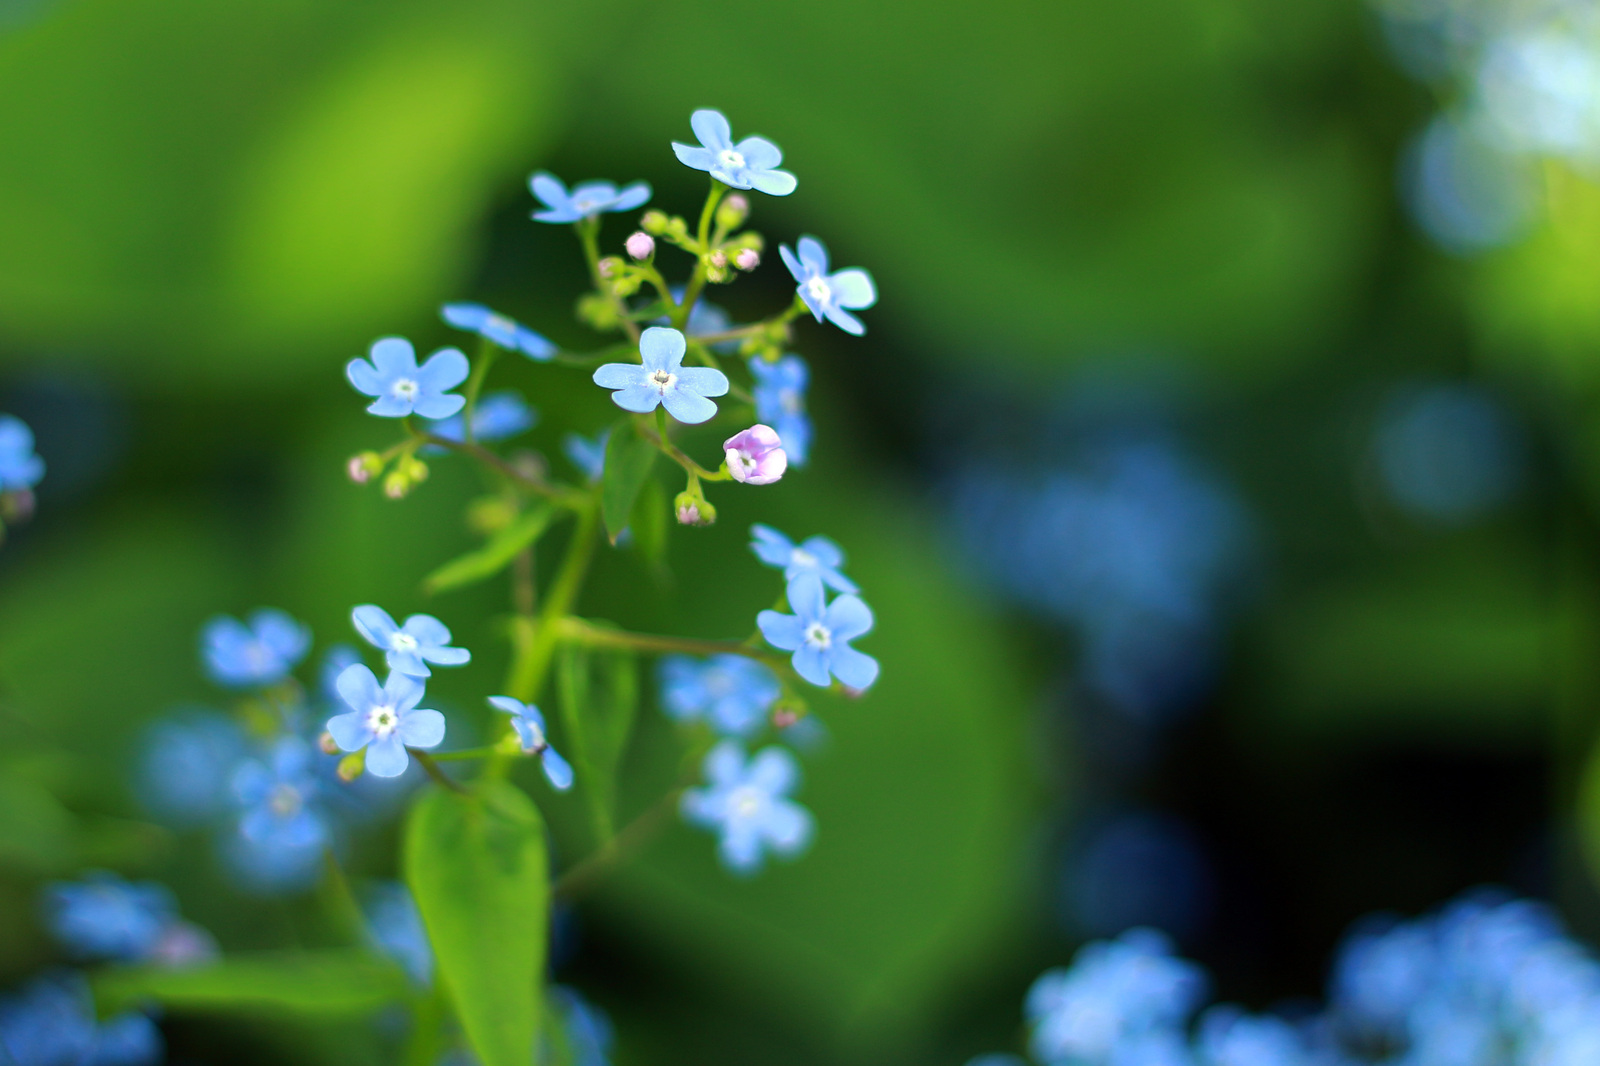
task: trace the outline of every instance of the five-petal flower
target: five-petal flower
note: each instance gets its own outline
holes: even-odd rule
[[[374,605],[361,605],[353,609],[352,620],[356,629],[369,643],[385,652],[390,669],[414,677],[426,677],[431,675],[427,662],[450,666],[461,665],[471,660],[470,652],[465,648],[450,647],[451,633],[443,623],[431,615],[417,614],[408,617],[403,626],[398,626],[387,612]]]
[[[621,363],[604,364],[594,372],[593,379],[597,385],[613,390],[612,400],[622,409],[638,413],[648,413],[661,404],[678,421],[688,424],[705,422],[716,414],[717,406],[709,398],[728,393],[729,381],[721,371],[705,367],[682,367],[682,361],[687,348],[683,333],[669,327],[650,327],[640,337],[641,364]]]
[[[718,110],[703,109],[694,111],[690,124],[701,145],[696,147],[673,141],[672,146],[679,161],[692,168],[708,172],[716,179],[734,188],[753,189],[772,195],[789,195],[798,185],[795,176],[785,171],[775,169],[782,161],[782,151],[771,142],[758,136],[747,137],[735,145],[728,120]]]
[[[524,753],[538,757],[545,775],[553,787],[564,791],[572,786],[574,778],[572,768],[550,745],[547,738],[545,720],[537,707],[506,696],[490,696],[487,701],[495,709],[511,715],[511,723]]]
[[[52,935],[75,957],[86,960],[141,961],[153,956],[164,934],[178,921],[176,902],[170,890],[155,882],[130,882],[111,872],[95,871],[74,882],[57,882],[47,885],[43,894],[44,917]]]
[[[481,396],[473,409],[472,424],[474,441],[489,442],[507,439],[525,432],[537,424],[538,415],[516,390],[500,390]],[[450,418],[431,422],[427,428],[433,435],[452,441],[460,442],[464,440],[464,412]],[[434,451],[445,451],[442,446],[428,445],[424,447]]]
[[[662,704],[669,716],[680,721],[707,720],[718,733],[727,736],[748,736],[760,729],[769,710],[780,694],[780,687],[773,672],[761,663],[740,655],[722,654],[704,660],[678,655],[662,658],[659,668]]]
[[[29,489],[41,479],[46,469],[43,460],[34,453],[34,437],[28,425],[14,416],[0,414],[0,493]]]
[[[849,641],[869,631],[873,624],[873,616],[866,604],[855,595],[843,594],[826,604],[822,581],[810,576],[789,582],[788,597],[795,614],[783,614],[773,610],[764,610],[758,615],[757,624],[764,638],[776,648],[793,652],[792,663],[796,671],[809,682],[826,688],[830,683],[830,674],[850,689],[867,689],[878,677],[879,665],[875,659],[849,646]]]
[[[632,183],[619,190],[613,183],[605,181],[591,181],[578,184],[570,190],[556,177],[541,170],[530,177],[530,190],[545,206],[545,210],[533,212],[533,220],[555,224],[572,223],[606,212],[628,211],[643,205],[650,199],[652,192],[650,185],[642,181]]]
[[[476,333],[504,349],[520,352],[535,361],[549,361],[557,351],[557,347],[546,338],[508,317],[500,314],[484,305],[470,302],[460,302],[442,305],[441,314],[445,321],[456,328]]]
[[[814,536],[797,545],[781,532],[763,524],[753,524],[751,547],[760,560],[770,566],[783,569],[786,581],[791,584],[804,577],[814,578],[840,592],[853,594],[859,592],[858,586],[843,575],[840,569],[844,562],[843,552],[832,540],[821,536]]]
[[[748,365],[754,381],[753,395],[757,418],[776,429],[791,466],[800,467],[805,466],[812,434],[812,426],[806,410],[805,400],[809,377],[808,365],[798,355],[786,355],[774,363],[759,357],[750,360]]]
[[[458,349],[446,348],[435,352],[419,368],[412,344],[403,338],[387,337],[374,342],[369,351],[369,359],[356,358],[347,365],[347,377],[359,392],[377,398],[367,407],[368,412],[382,417],[401,417],[412,414],[431,419],[446,418],[458,412],[465,404],[464,397],[446,392],[466,380],[470,369],[467,359]]]
[[[284,736],[274,744],[264,760],[246,759],[232,773],[231,789],[241,808],[239,832],[250,843],[276,850],[321,849],[329,838],[329,828],[318,798],[321,786],[315,774],[312,749],[296,736]]]
[[[294,668],[309,650],[311,639],[310,630],[280,610],[260,609],[250,616],[248,625],[230,617],[220,616],[207,623],[202,633],[202,656],[208,672],[217,683],[230,687],[247,687],[272,684],[282,679]]]
[[[785,245],[780,246],[780,255],[797,282],[797,292],[818,323],[825,317],[840,328],[854,335],[865,333],[865,325],[845,309],[864,309],[873,306],[878,298],[871,275],[861,268],[850,268],[829,274],[828,252],[820,241],[805,235],[798,242],[798,256]]]
[[[352,753],[367,748],[365,764],[367,770],[379,777],[398,777],[410,765],[406,747],[433,748],[443,740],[446,729],[445,717],[438,711],[416,707],[425,692],[423,680],[397,671],[392,672],[381,687],[372,671],[363,664],[354,664],[345,669],[337,680],[338,692],[351,711],[328,719],[326,729],[341,750]]]
[[[787,798],[797,785],[800,772],[792,755],[779,747],[768,747],[747,761],[737,741],[724,741],[709,753],[703,765],[709,787],[685,791],[680,806],[686,820],[720,833],[719,854],[725,865],[738,874],[753,874],[761,868],[767,850],[786,858],[801,852],[809,842],[815,825],[809,811]]]

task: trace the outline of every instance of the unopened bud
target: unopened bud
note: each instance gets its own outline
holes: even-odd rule
[[[36,502],[32,489],[24,488],[0,494],[0,519],[14,523],[27,521],[34,513]]]
[[[598,271],[601,277],[610,278],[617,274],[622,268],[624,264],[620,258],[609,256],[600,260],[598,264]]]
[[[760,263],[760,255],[754,249],[746,248],[739,251],[735,257],[734,262],[738,269],[748,272],[757,268]]]
[[[426,463],[412,456],[403,461],[403,467],[406,477],[410,482],[415,483],[426,480],[429,475],[429,469]]]
[[[764,485],[774,483],[782,477],[787,467],[787,456],[778,433],[767,425],[757,424],[726,440],[724,444],[726,466],[733,479],[747,484]]]
[[[334,755],[338,754],[340,750],[337,744],[334,740],[330,732],[324,731],[318,738],[318,747],[325,754],[330,755]]]
[[[708,526],[716,522],[716,510],[709,502],[699,495],[684,491],[675,498],[674,509],[677,520],[681,525],[696,526]]]
[[[410,482],[401,471],[396,470],[387,475],[384,481],[384,494],[392,499],[401,499],[409,493],[411,486]]]
[[[733,273],[724,262],[722,265],[712,265],[707,267],[706,276],[708,281],[719,284],[728,282],[733,277]]]
[[[625,248],[629,256],[636,260],[644,260],[653,255],[655,248],[655,241],[649,234],[642,231],[637,231],[628,237],[625,243]]]
[[[641,218],[641,227],[647,234],[662,235],[667,231],[669,223],[668,216],[663,212],[658,210],[649,210]]]
[[[708,265],[713,268],[725,268],[728,262],[726,254],[720,250],[716,250],[711,253],[708,258]]]
[[[365,749],[348,755],[341,759],[337,768],[337,775],[340,780],[347,783],[352,782],[364,772],[365,754]]]
[[[716,217],[716,224],[726,230],[731,230],[736,228],[744,222],[749,213],[749,200],[737,192],[726,197],[717,208]]]
[[[358,484],[365,484],[374,476],[382,471],[384,466],[384,461],[376,452],[366,451],[352,457],[347,464],[347,473],[351,480]]]
[[[786,708],[774,708],[771,717],[771,724],[778,729],[786,729],[799,722],[799,716],[794,710]]]

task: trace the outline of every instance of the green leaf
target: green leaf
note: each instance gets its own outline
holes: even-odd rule
[[[175,1011],[255,1013],[290,1012],[328,1015],[361,1014],[410,997],[413,993],[401,968],[365,951],[341,950],[318,952],[272,952],[234,956],[209,965],[186,968],[115,968],[93,975],[96,1004],[109,1014],[151,999]]]
[[[0,776],[0,864],[17,867],[37,873],[57,872],[69,866],[77,854],[78,827],[75,819],[52,794],[38,784],[14,775]]]
[[[405,840],[405,874],[422,914],[437,960],[441,979],[472,1049],[484,1066],[526,1066],[538,1032],[546,951],[549,893],[542,818],[527,795],[505,781],[489,781],[471,798],[436,788],[421,796],[410,813]]]
[[[636,431],[633,419],[625,418],[613,426],[607,443],[602,492],[602,513],[608,535],[614,541],[628,523],[636,501],[648,477],[658,453],[656,447],[641,437]]]
[[[670,507],[665,490],[658,479],[651,478],[643,485],[632,511],[630,525],[633,531],[634,543],[641,557],[653,568],[662,568],[667,547]]]
[[[579,781],[579,787],[589,805],[597,844],[611,839],[614,823],[617,771],[631,732],[638,703],[639,686],[636,656],[628,652],[592,651],[569,645],[561,652],[557,679],[563,714],[563,732]]]
[[[423,584],[425,592],[431,594],[463,587],[489,578],[508,565],[522,551],[535,542],[549,526],[556,513],[553,505],[545,501],[535,501],[505,528],[494,535],[483,547],[447,562],[426,577]]]

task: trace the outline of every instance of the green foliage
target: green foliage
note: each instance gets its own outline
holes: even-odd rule
[[[485,580],[500,572],[522,551],[537,542],[556,515],[556,508],[548,502],[534,501],[506,527],[493,535],[482,548],[462,555],[441,566],[426,577],[423,583],[424,590],[431,594],[448,591]]]
[[[111,968],[94,975],[95,1000],[103,1013],[111,1013],[153,1002],[176,1012],[317,1015],[360,1015],[412,997],[405,973],[392,963],[362,950],[334,950],[317,952],[277,952],[232,956],[214,963],[191,967]]]
[[[563,714],[564,736],[574,762],[578,785],[591,805],[591,817],[597,842],[605,842],[613,833],[618,771],[634,723],[639,700],[637,657],[630,652],[592,651],[570,644],[562,649],[557,664],[557,681]]]
[[[659,453],[656,447],[638,434],[633,417],[627,417],[613,424],[606,448],[602,495],[602,515],[608,535],[614,541],[627,525]]]
[[[404,872],[423,916],[442,980],[470,1046],[484,1066],[526,1066],[539,1029],[549,913],[549,892],[542,818],[526,794],[504,781],[485,781],[472,798],[436,788],[419,797],[409,815],[405,839]]]

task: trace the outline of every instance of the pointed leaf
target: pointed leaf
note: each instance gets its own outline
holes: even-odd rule
[[[487,579],[508,565],[523,550],[537,541],[557,514],[553,505],[543,500],[530,503],[527,509],[506,527],[495,534],[483,547],[445,563],[424,579],[424,590],[431,594],[462,587]]]
[[[573,754],[581,789],[589,806],[598,844],[609,839],[614,825],[618,769],[633,725],[639,690],[636,657],[629,652],[596,651],[570,646],[563,650],[557,675],[562,712],[563,738]]]
[[[633,418],[620,420],[613,428],[607,443],[602,492],[602,513],[608,535],[614,541],[628,523],[638,496],[648,477],[658,453],[656,447],[636,433]]]
[[[93,978],[96,1001],[101,1010],[110,1014],[151,1000],[173,1011],[258,1014],[281,1012],[325,1015],[362,1014],[409,998],[413,992],[403,971],[390,961],[364,951],[338,950],[317,952],[265,952],[233,956],[213,963],[184,968],[158,967],[114,968],[97,972]]]

